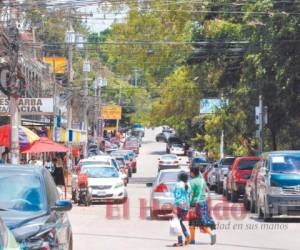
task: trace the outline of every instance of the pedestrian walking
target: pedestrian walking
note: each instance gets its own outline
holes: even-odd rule
[[[209,209],[207,203],[207,197],[208,189],[204,179],[200,174],[200,167],[190,167],[191,182],[190,180],[191,192],[190,209],[189,218],[190,240],[190,244],[195,244],[195,233],[196,227],[199,227],[201,232],[209,234],[211,238],[211,245],[214,245],[216,242],[216,235],[213,231],[215,228],[215,223],[212,217],[211,217]]]
[[[190,240],[190,237],[187,229],[184,224],[184,220],[186,217],[189,209],[191,190],[190,186],[188,183],[188,174],[184,172],[180,172],[178,176],[178,181],[175,187],[173,192],[174,198],[174,206],[173,210],[174,216],[176,216],[179,220],[183,235],[178,235],[178,242],[173,245],[174,247],[178,247],[183,246],[183,243],[188,244]],[[183,236],[185,237],[185,242],[183,242]]]

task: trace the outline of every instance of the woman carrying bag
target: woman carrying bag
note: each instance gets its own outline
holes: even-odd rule
[[[190,237],[188,231],[185,226],[184,224],[184,220],[186,217],[188,213],[190,200],[190,186],[188,183],[188,174],[184,172],[180,172],[178,176],[178,181],[173,192],[174,198],[174,206],[173,210],[174,216],[174,220],[175,222],[178,218],[180,224],[182,233],[181,232],[178,236],[178,242],[173,245],[175,247],[179,247],[184,245],[185,244],[183,243],[188,244]],[[183,242],[183,235],[185,238],[185,242]]]
[[[190,167],[190,174],[192,178],[190,182],[191,190],[191,196],[189,217],[190,240],[189,244],[195,244],[195,227],[199,227],[201,232],[209,234],[211,238],[211,245],[216,244],[216,235],[213,231],[215,228],[215,223],[213,219],[210,215],[210,212],[207,203],[207,194],[208,189],[205,181],[200,174],[200,169],[197,167]]]

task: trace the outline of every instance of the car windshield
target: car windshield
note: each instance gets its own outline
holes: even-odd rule
[[[107,160],[108,161],[104,160],[92,160],[90,161],[81,162],[83,163],[80,165],[84,166],[97,165],[110,165],[110,162]]]
[[[181,148],[184,147],[180,144],[173,144],[173,147],[177,147]]]
[[[256,163],[260,160],[241,160],[238,165],[238,169],[241,170],[251,170],[255,167]]]
[[[81,172],[87,174],[89,178],[115,178],[119,177],[118,173],[116,169],[112,167],[84,167]]]
[[[229,166],[233,165],[233,164],[235,160],[235,158],[225,158],[221,160],[221,165],[224,166]]]
[[[177,156],[175,155],[165,155],[167,156],[162,156],[161,159],[164,160],[176,160],[177,158]]]
[[[39,177],[34,175],[27,174],[5,173],[1,172],[0,175],[0,208],[6,210],[13,210],[25,212],[36,212],[46,210],[46,206],[45,195],[43,194],[43,190],[41,181]]]
[[[275,156],[271,158],[271,170],[274,172],[286,172],[291,173],[300,172],[300,155],[295,156],[295,155],[292,156],[288,155],[284,156]]]

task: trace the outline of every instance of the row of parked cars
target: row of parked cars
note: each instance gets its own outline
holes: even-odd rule
[[[276,151],[263,154],[261,157],[225,157],[218,162],[210,165],[204,173],[204,177],[210,185],[211,189],[215,189],[218,194],[223,194],[227,201],[236,202],[242,199],[245,208],[253,213],[257,213],[259,218],[263,218],[266,222],[275,216],[292,215],[300,215],[300,151]]]
[[[124,203],[127,199],[127,192],[126,187],[133,174],[137,172],[137,157],[141,144],[141,139],[132,135],[125,139],[122,147],[112,148],[105,150],[106,152],[99,151],[97,155],[93,155],[85,159],[80,160],[75,168],[76,170],[72,177],[72,199],[75,203],[87,205],[94,201],[103,202],[108,202]]]

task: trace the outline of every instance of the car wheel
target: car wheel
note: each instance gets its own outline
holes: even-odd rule
[[[230,201],[231,199],[231,195],[227,189],[226,192],[226,197],[227,201]]]
[[[238,192],[233,190],[231,196],[231,202],[237,202],[238,200],[239,195]]]

